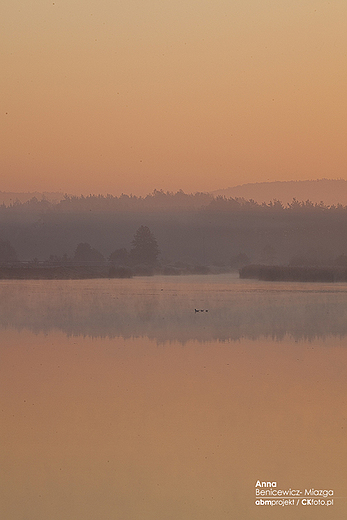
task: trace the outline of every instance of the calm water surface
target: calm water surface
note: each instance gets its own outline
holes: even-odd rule
[[[233,275],[214,276],[159,277],[125,280],[51,281],[0,281],[1,394],[1,489],[0,518],[15,520],[136,520],[319,519],[346,520],[347,514],[347,434],[346,415],[347,377],[347,285],[274,283],[240,280]],[[334,506],[255,506],[255,484],[257,480],[277,481],[277,489],[334,489]]]

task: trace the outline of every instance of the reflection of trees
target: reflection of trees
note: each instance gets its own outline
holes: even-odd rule
[[[236,277],[227,275],[222,283],[197,283],[195,277],[184,277],[184,281],[155,278],[138,280],[64,281],[27,282],[23,284],[4,283],[0,287],[0,326],[13,327],[19,330],[26,328],[35,332],[47,332],[56,328],[70,335],[85,335],[93,337],[148,337],[160,343],[177,341],[183,344],[191,339],[204,343],[212,340],[231,341],[247,338],[256,340],[263,337],[280,340],[287,335],[298,340],[347,336],[347,289],[342,285],[334,289],[325,284],[306,284],[307,290],[295,284],[288,284],[284,290],[282,284],[271,284],[256,282],[239,282]],[[194,308],[208,309],[209,313],[195,313]]]

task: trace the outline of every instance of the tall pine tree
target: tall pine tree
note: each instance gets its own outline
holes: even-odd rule
[[[149,265],[155,264],[158,256],[160,252],[157,242],[156,238],[147,226],[140,226],[136,232],[132,241],[132,248],[130,252],[131,257],[134,263],[141,263]]]

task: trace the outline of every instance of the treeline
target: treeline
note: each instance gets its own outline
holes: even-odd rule
[[[71,196],[66,194],[62,200],[55,203],[43,198],[40,200],[34,197],[25,202],[17,200],[7,205],[3,203],[0,207],[0,211],[26,211],[43,212],[48,211],[63,212],[83,212],[92,211],[105,212],[142,211],[165,210],[197,209],[208,205],[214,199],[211,194],[199,192],[192,194],[187,194],[180,190],[175,193],[161,190],[155,190],[151,193],[144,197],[132,195],[123,194],[118,197],[110,194],[106,195]]]
[[[333,212],[347,212],[347,207],[341,204],[331,205],[327,205],[322,201],[319,203],[314,203],[310,200],[300,201],[294,198],[291,202],[284,205],[281,201],[275,199],[269,202],[258,203],[252,199],[247,200],[243,198],[228,198],[221,196],[217,196],[211,201],[207,207],[207,209],[229,212],[234,211],[255,212],[253,211],[262,212],[269,212],[303,213],[312,212],[310,213]]]
[[[131,242],[131,248],[129,251],[125,248],[116,249],[110,254],[108,259],[106,260],[103,254],[87,242],[80,242],[77,246],[72,257],[70,257],[65,253],[61,256],[52,254],[44,263],[66,265],[73,263],[82,265],[89,264],[101,264],[107,261],[115,265],[125,266],[143,264],[152,266],[156,264],[160,251],[157,241],[154,235],[147,226],[142,225],[136,231]],[[11,244],[9,240],[0,240],[0,263],[11,264],[18,262],[17,252]],[[33,258],[32,265],[39,264],[38,258]]]
[[[70,213],[94,211],[99,212],[122,212],[133,211],[137,212],[160,211],[179,211],[184,210],[189,211],[203,208],[208,211],[229,212],[289,212],[347,212],[347,206],[340,204],[328,205],[323,202],[315,203],[309,200],[301,201],[294,198],[291,203],[283,204],[279,199],[268,202],[259,203],[251,199],[247,200],[241,197],[235,197],[213,196],[212,194],[200,192],[188,194],[181,190],[174,192],[156,190],[144,197],[124,194],[118,197],[110,194],[106,195],[71,196],[66,194],[60,202],[52,202],[44,198],[40,200],[34,197],[24,203],[17,199],[9,204],[0,204],[0,212],[21,212],[38,213],[53,212]]]
[[[157,261],[160,251],[155,237],[147,226],[140,226],[136,232],[131,243],[132,247],[129,252],[124,248],[114,250],[106,261],[101,252],[86,242],[77,244],[73,257],[69,257],[66,253],[61,256],[51,254],[48,260],[41,262],[36,258],[30,262],[23,263],[18,261],[17,253],[8,240],[4,241],[0,240],[0,279],[72,279],[95,278],[129,278],[136,274],[154,274],[154,269],[160,266]]]
[[[61,258],[65,253],[69,259],[74,258],[77,244],[88,244],[106,259],[115,252],[115,261],[124,264],[133,262],[131,241],[137,229],[142,225],[147,226],[156,237],[161,251],[160,260],[163,265],[210,266],[228,266],[237,269],[247,264],[291,265],[333,265],[336,259],[347,254],[347,207],[342,205],[330,206],[294,200],[285,206],[279,200],[266,204],[259,204],[251,200],[216,197],[204,193],[186,194],[182,192],[172,193],[157,190],[145,197],[123,195],[119,197],[110,196],[66,197],[61,202],[54,204],[46,200],[32,199],[25,203],[16,203],[0,206],[0,240],[10,242],[20,261],[47,260],[51,256]]]

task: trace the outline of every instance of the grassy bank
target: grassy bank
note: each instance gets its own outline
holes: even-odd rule
[[[39,280],[68,279],[82,279],[105,278],[131,278],[133,275],[132,271],[128,268],[103,266],[53,266],[45,267],[23,266],[16,267],[11,266],[9,267],[0,267],[0,279],[35,279]]]
[[[14,264],[6,264],[0,265],[0,279],[17,279],[21,280],[30,279],[45,280],[58,279],[84,279],[107,278],[131,278],[135,276],[171,275],[196,275],[219,274],[231,272],[230,267],[225,266],[221,267],[181,264],[183,265],[159,265],[153,266],[142,264],[131,266],[117,266],[104,263],[104,264],[77,265],[73,264],[57,265],[46,265],[44,261],[40,265],[29,263],[23,263],[17,262]]]
[[[281,281],[314,282],[347,282],[347,268],[343,267],[306,267],[284,266],[248,265],[239,270],[240,278],[247,279],[256,279],[264,281]]]

